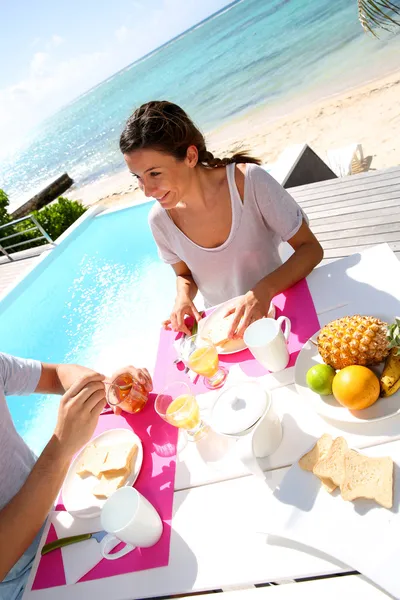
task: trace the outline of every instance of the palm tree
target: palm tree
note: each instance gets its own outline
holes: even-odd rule
[[[364,30],[369,32],[376,36],[374,29],[379,28],[390,30],[395,25],[400,25],[400,21],[395,19],[398,15],[400,18],[400,6],[396,1],[396,5],[390,0],[358,0],[358,7],[359,19]]]

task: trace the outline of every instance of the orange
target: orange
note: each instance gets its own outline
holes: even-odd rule
[[[352,410],[359,410],[367,408],[373,404],[378,400],[380,393],[380,385],[377,377],[369,368],[362,366],[354,365],[343,368],[335,375],[332,385],[332,391],[335,398],[340,404]]]

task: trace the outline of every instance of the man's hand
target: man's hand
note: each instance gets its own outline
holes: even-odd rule
[[[105,392],[104,375],[97,373],[83,375],[79,380],[74,383],[61,399],[59,407],[57,424],[54,433],[55,438],[59,441],[60,449],[65,455],[71,457],[83,446],[91,439],[98,421],[99,416],[106,403]]]
[[[118,377],[127,373],[131,375],[134,381],[136,381],[142,385],[148,393],[152,391],[153,388],[152,379],[147,369],[145,368],[137,368],[131,365],[128,365],[114,372],[111,377],[111,381],[113,381]],[[117,415],[121,414],[121,408],[118,406],[112,406],[113,411]]]

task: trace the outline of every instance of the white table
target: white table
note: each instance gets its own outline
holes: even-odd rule
[[[288,369],[278,377],[273,396],[276,407],[282,418],[284,431],[282,444],[273,456],[260,462],[267,475],[266,484],[248,474],[240,463],[234,463],[224,472],[214,468],[203,459],[207,448],[206,442],[187,446],[179,457],[175,482],[174,511],[169,566],[87,583],[32,592],[29,582],[23,600],[104,599],[122,600],[180,594],[236,587],[247,587],[262,583],[287,581],[350,572],[351,568],[309,548],[299,547],[288,541],[286,545],[274,545],[258,528],[263,508],[258,502],[260,485],[268,485],[272,490],[280,482],[290,465],[324,432],[345,436],[351,446],[360,448],[400,439],[400,417],[374,424],[340,426],[323,420],[310,410],[302,398],[297,395],[293,383],[293,369]],[[363,313],[389,318],[400,314],[400,264],[387,245],[383,244],[363,252],[318,268],[307,278],[321,325],[347,314]],[[346,597],[353,596],[352,588],[365,598],[386,598],[385,594],[354,575],[334,580],[334,588],[344,590],[348,579],[348,592],[340,592]],[[278,598],[298,597],[299,587],[308,583],[281,586],[284,590],[275,592],[276,588],[262,588],[266,595],[272,589]],[[314,595],[329,597],[328,590],[332,590],[332,579],[326,579],[319,583],[312,582],[318,590]],[[306,593],[313,594],[309,585]]]

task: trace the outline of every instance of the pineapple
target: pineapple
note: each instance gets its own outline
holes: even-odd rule
[[[321,329],[317,340],[318,350],[324,362],[337,370],[352,365],[360,365],[364,366],[378,364],[386,358],[389,352],[389,342],[387,336],[387,324],[371,316],[354,315],[345,317],[331,322]]]
[[[388,332],[387,336],[389,342],[390,352],[386,360],[383,372],[380,379],[381,391],[382,396],[386,397],[390,396],[400,389],[400,318],[396,317],[395,322],[388,327]]]

